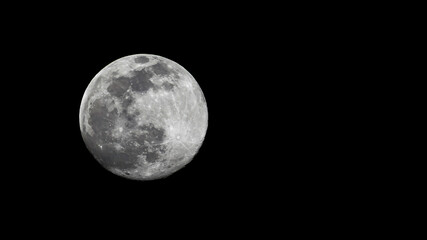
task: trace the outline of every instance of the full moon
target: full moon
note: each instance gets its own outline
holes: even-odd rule
[[[117,59],[102,69],[90,82],[82,98],[79,115],[80,131],[86,146],[95,159],[106,169],[115,174],[129,179],[140,180],[152,180],[166,177],[182,168],[192,160],[202,145],[208,127],[208,112],[205,98],[199,85],[190,73],[176,62],[160,56],[145,54],[136,54]]]

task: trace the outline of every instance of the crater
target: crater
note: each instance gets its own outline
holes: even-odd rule
[[[140,56],[138,57],[137,57],[134,59],[135,63],[139,63],[141,64],[149,62],[149,58],[145,56]]]

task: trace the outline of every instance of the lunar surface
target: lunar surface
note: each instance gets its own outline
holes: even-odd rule
[[[110,172],[126,178],[138,180],[152,180],[166,177],[182,168],[191,161],[203,143],[208,125],[208,115],[206,101],[202,91],[194,78],[180,65],[166,58],[154,55],[144,54],[138,54],[121,58],[111,63],[104,68],[92,79],[85,92],[81,103],[79,117],[81,134],[88,149],[97,161]]]

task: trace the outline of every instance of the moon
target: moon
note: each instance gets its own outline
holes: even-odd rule
[[[208,114],[206,100],[200,87],[192,75],[183,67],[171,60],[160,56],[148,54],[136,54],[117,59],[105,67],[92,79],[84,93],[80,106],[79,119],[81,135],[87,148],[94,157],[103,167],[116,175],[135,180],[153,180],[166,177],[182,168],[192,160],[199,150],[204,140],[208,125]]]

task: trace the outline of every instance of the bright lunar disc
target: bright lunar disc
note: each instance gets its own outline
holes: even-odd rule
[[[96,160],[108,170],[117,175],[136,180],[151,180],[165,177],[179,170],[191,161],[203,143],[208,125],[208,115],[206,101],[202,91],[198,84],[188,71],[178,64],[166,58],[154,55],[144,54],[137,54],[121,58],[111,63],[104,68],[92,79],[85,92],[81,103],[79,117],[81,134],[87,147]]]

